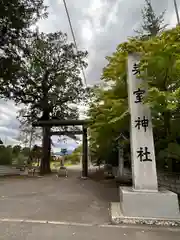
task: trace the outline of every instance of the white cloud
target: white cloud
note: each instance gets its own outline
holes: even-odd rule
[[[100,0],[92,0],[90,5],[88,9],[85,11],[84,12],[86,13],[86,17],[90,18],[91,20],[92,26],[94,30],[94,32],[96,32],[97,33],[102,31],[103,30],[101,25],[101,21],[105,11],[107,10],[108,3],[106,1]]]
[[[56,136],[52,136],[53,145],[55,145],[52,148],[53,152],[58,152],[62,149],[60,148],[67,148],[69,150],[74,150],[79,145],[78,141],[76,141],[70,138],[64,136],[63,138],[63,135],[60,139],[62,140],[59,141],[59,138]]]
[[[88,43],[93,40],[93,31],[91,23],[89,20],[86,20],[84,24],[82,26],[82,37],[85,41],[86,40],[87,48],[88,48],[88,44],[87,43]]]

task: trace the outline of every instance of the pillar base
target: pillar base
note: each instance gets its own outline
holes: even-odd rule
[[[87,180],[88,178],[89,177],[81,176],[82,181],[83,180]]]
[[[178,218],[180,219],[179,207],[177,194],[174,193],[170,191],[161,189],[160,191],[156,192],[136,191],[131,187],[120,187],[120,205],[123,216],[136,217],[161,218]]]

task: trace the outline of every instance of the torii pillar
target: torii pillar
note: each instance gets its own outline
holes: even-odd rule
[[[83,148],[82,165],[82,178],[85,179],[88,177],[88,148],[87,133],[87,127],[83,126],[83,144],[82,148]]]

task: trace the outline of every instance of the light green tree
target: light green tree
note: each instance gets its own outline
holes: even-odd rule
[[[141,53],[141,61],[139,66],[141,73],[139,76],[147,81],[149,89],[147,98],[145,99],[145,103],[151,107],[154,132],[154,136],[157,160],[158,165],[167,165],[170,171],[174,163],[177,167],[180,157],[178,138],[180,136],[179,119],[179,110],[180,108],[179,103],[180,84],[179,80],[180,76],[180,58],[179,51],[180,47],[179,40],[180,27],[166,31],[153,38],[145,40],[137,39],[133,38],[124,43],[120,44],[117,48],[117,50],[111,57],[107,57],[108,63],[103,72],[102,81],[109,83],[109,88],[103,89],[94,89],[96,98],[94,98],[89,111],[89,115],[92,122],[90,129],[91,136],[90,140],[91,150],[95,150],[99,157],[108,156],[111,162],[112,154],[108,155],[108,150],[112,148],[114,139],[119,135],[120,131],[127,136],[129,135],[129,120],[128,107],[127,88],[126,84],[127,80],[127,73],[126,69],[128,53],[137,52]],[[127,144],[127,151],[131,151],[130,150]]]

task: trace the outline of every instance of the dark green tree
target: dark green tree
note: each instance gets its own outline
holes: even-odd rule
[[[21,66],[24,59],[24,55],[28,54],[27,49],[27,38],[31,37],[32,33],[29,28],[34,24],[35,24],[38,19],[42,17],[46,17],[46,9],[43,4],[43,0],[1,0],[0,3],[0,97],[13,97],[11,92],[12,88],[18,84],[18,80],[20,76],[21,70]]]
[[[155,36],[159,33],[163,31],[164,31],[167,26],[168,25],[164,24],[164,17],[165,11],[164,11],[158,16],[155,12],[152,6],[151,1],[152,0],[145,0],[145,5],[144,9],[142,9],[142,22],[140,30],[135,31],[142,39],[146,39],[151,36]]]
[[[20,145],[16,145],[14,146],[13,147],[12,152],[15,157],[16,157],[20,154],[21,150],[21,146]]]
[[[21,152],[25,158],[28,158],[30,154],[30,151],[29,147],[26,147],[22,148]]]
[[[31,151],[31,158],[33,162],[36,162],[39,167],[40,160],[42,157],[42,147],[38,146],[39,145],[34,145]]]
[[[26,59],[19,83],[18,87],[14,88],[13,95],[16,102],[25,104],[26,106],[24,113],[29,123],[38,119],[48,120],[53,119],[78,119],[78,112],[77,105],[84,99],[86,91],[84,87],[80,76],[81,68],[86,66],[84,59],[88,52],[76,51],[74,44],[68,42],[67,35],[60,32],[58,32],[47,34],[37,32],[29,43],[29,57]],[[50,173],[50,150],[51,146],[50,133],[50,128],[46,127],[43,130],[43,157],[41,163],[41,173]]]
[[[7,147],[3,145],[0,145],[0,165],[11,165],[12,163],[12,153],[11,148]]]

